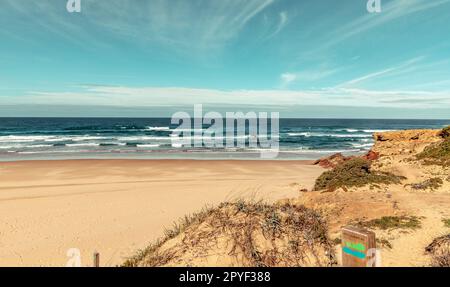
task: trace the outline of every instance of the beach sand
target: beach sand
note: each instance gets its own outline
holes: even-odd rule
[[[303,161],[206,161],[184,160],[66,160],[62,161],[40,161],[0,162],[0,266],[65,266],[68,260],[67,251],[71,248],[78,248],[81,252],[81,266],[92,266],[92,252],[99,251],[101,266],[114,266],[122,263],[124,259],[163,235],[164,229],[172,226],[173,222],[206,206],[213,206],[225,201],[232,201],[240,198],[272,202],[284,198],[298,197],[300,188],[312,188],[315,178],[322,173],[323,169]]]

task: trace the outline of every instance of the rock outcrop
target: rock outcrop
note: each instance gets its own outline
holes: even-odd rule
[[[441,131],[439,130],[406,130],[404,131],[400,131],[377,133],[374,134],[375,144],[371,151],[380,155],[380,156],[403,155],[408,155],[421,152],[428,145],[441,141],[443,139],[439,135]]]

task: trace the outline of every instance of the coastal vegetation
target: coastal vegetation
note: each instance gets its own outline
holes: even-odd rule
[[[353,158],[342,163],[331,170],[325,172],[316,179],[314,190],[326,190],[333,191],[339,188],[360,187],[370,184],[399,184],[403,178],[387,172],[376,171],[371,168],[371,161],[363,158]]]
[[[423,152],[419,153],[417,156],[418,160],[423,160],[424,164],[431,165],[450,166],[450,126],[443,129],[439,134],[443,139],[442,141],[431,145],[425,148]]]
[[[287,204],[277,204],[253,203],[242,201],[231,203],[224,203],[216,208],[207,208],[200,212],[184,218],[170,230],[166,232],[164,237],[129,259],[122,265],[127,266],[204,266],[213,261],[215,265],[226,266],[242,266],[253,267],[276,266],[329,266],[335,263],[333,247],[333,242],[328,237],[328,230],[327,225],[320,215],[313,210],[305,207]]]
[[[448,234],[434,239],[431,244],[428,245],[425,249],[426,252],[431,255],[432,259],[431,265],[434,267],[450,267],[450,234]]]
[[[369,221],[363,222],[358,222],[357,226],[358,225],[362,227],[379,229],[383,230],[404,229],[417,229],[421,227],[421,222],[419,217],[413,216],[386,216],[378,219],[374,219]]]
[[[444,226],[450,228],[450,218],[445,218],[443,220],[442,218],[442,222],[444,223]]]
[[[420,183],[412,184],[411,187],[412,189],[419,190],[424,190],[428,189],[435,190],[439,188],[443,185],[443,181],[441,178],[435,177],[436,178],[431,178],[424,181]]]

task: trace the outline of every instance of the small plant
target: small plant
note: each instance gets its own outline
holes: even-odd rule
[[[333,191],[342,187],[360,187],[369,184],[384,184],[399,183],[404,178],[390,173],[374,171],[371,168],[371,161],[361,158],[353,158],[335,167],[333,170],[324,172],[316,181],[314,190],[328,190]]]
[[[385,247],[389,249],[392,249],[392,244],[387,239],[381,238],[382,239],[377,238],[376,241],[381,247]]]
[[[450,219],[442,219],[442,223],[443,222],[445,227],[450,228]]]
[[[243,212],[246,213],[248,211],[247,204],[241,199],[237,201],[236,206],[236,207],[239,212]]]
[[[281,221],[279,216],[274,210],[272,213],[267,216],[265,220],[263,225],[263,229],[270,231],[273,233],[279,232],[281,228]]]
[[[421,227],[421,223],[419,218],[415,216],[386,216],[381,218],[365,222],[359,222],[358,225],[369,228],[375,228],[383,230],[404,229],[417,229]]]
[[[442,186],[443,182],[444,181],[440,178],[433,178],[426,180],[423,182],[415,184],[412,184],[411,187],[412,188],[416,190],[423,190],[430,189],[434,190],[437,189]]]
[[[443,138],[446,139],[446,138],[450,138],[450,126],[447,127],[444,128],[444,130],[443,128],[439,135]]]
[[[334,245],[338,245],[342,243],[342,239],[338,237],[334,239],[333,242]]]

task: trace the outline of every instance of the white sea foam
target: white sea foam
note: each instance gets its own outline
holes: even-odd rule
[[[170,129],[170,127],[148,127],[145,129],[152,131],[169,131]]]
[[[297,136],[301,136],[310,137],[312,134],[308,132],[303,132],[301,133],[288,133],[288,136],[296,137]]]
[[[353,147],[357,148],[361,148],[372,147],[373,145],[373,143],[368,143],[364,144],[352,144]]]
[[[145,148],[158,147],[161,145],[157,144],[138,144],[137,147]]]
[[[324,133],[304,132],[300,133],[288,133],[288,135],[294,137],[298,136],[311,137],[327,137],[346,138],[367,138],[372,137],[371,135],[367,134],[342,134]]]
[[[71,147],[87,147],[91,146],[91,147],[95,146],[99,146],[101,144],[97,143],[77,143],[75,144],[66,144],[66,146]]]
[[[41,144],[37,145],[31,145],[25,147],[27,148],[44,148],[53,147],[53,145],[50,145]]]
[[[16,136],[10,135],[8,136],[0,136],[0,142],[7,143],[31,142],[36,141],[42,141],[48,139],[54,138],[54,136]]]
[[[35,142],[39,141],[50,142],[73,141],[77,141],[96,140],[108,139],[108,137],[92,136],[16,136],[10,135],[8,136],[0,136],[0,143],[12,143],[31,142]]]
[[[396,130],[388,129],[367,129],[362,131],[366,133],[370,133],[385,132],[394,131]]]
[[[0,146],[0,149],[10,149],[17,148],[17,146]]]
[[[112,138],[110,137],[94,136],[74,136],[76,137],[71,137],[71,140],[74,141],[79,141],[96,140],[106,140]]]
[[[169,137],[157,136],[125,136],[123,137],[118,137],[117,140],[122,141],[143,141],[160,140],[166,140],[170,141],[170,139]]]

